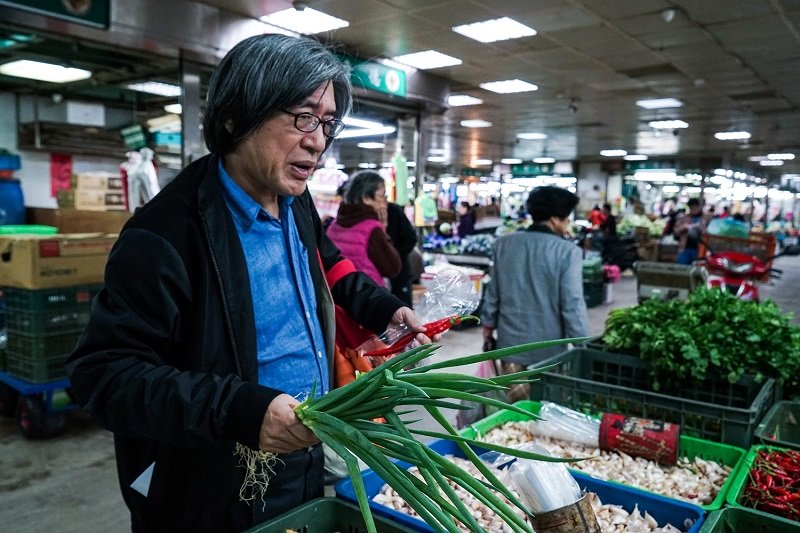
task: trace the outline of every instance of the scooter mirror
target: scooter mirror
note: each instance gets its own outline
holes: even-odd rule
[[[795,256],[800,255],[800,245],[792,245],[783,249],[781,255]]]

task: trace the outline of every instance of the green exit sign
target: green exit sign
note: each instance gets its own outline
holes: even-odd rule
[[[406,97],[406,73],[402,70],[389,67],[380,63],[359,59],[351,56],[341,55],[340,58],[351,67],[351,81],[356,87],[360,87],[383,93],[402,97]]]

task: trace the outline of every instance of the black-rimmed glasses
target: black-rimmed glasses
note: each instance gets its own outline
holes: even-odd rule
[[[300,113],[294,113],[287,110],[282,110],[286,113],[294,117],[294,126],[300,131],[306,133],[314,132],[321,124],[322,126],[324,135],[329,138],[334,138],[344,130],[346,124],[338,119],[333,119],[323,120],[319,117],[311,113],[306,112]]]

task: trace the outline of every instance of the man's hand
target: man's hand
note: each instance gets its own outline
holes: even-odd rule
[[[259,437],[259,448],[263,451],[278,453],[287,453],[311,446],[320,441],[297,417],[293,410],[300,402],[288,394],[281,394],[270,403],[263,419]]]
[[[400,307],[394,314],[390,322],[390,325],[396,325],[405,324],[413,331],[417,333],[414,340],[420,344],[429,344],[433,342],[437,342],[440,339],[441,335],[435,335],[431,338],[424,334],[425,329],[413,311],[407,307]]]

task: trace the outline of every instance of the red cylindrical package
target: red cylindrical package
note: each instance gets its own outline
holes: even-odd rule
[[[677,461],[678,457],[680,433],[680,426],[676,424],[655,420],[631,417],[613,413],[605,413],[602,418],[600,427],[599,442],[600,448],[606,450],[617,450],[632,456],[641,457],[667,465],[674,465]]]

